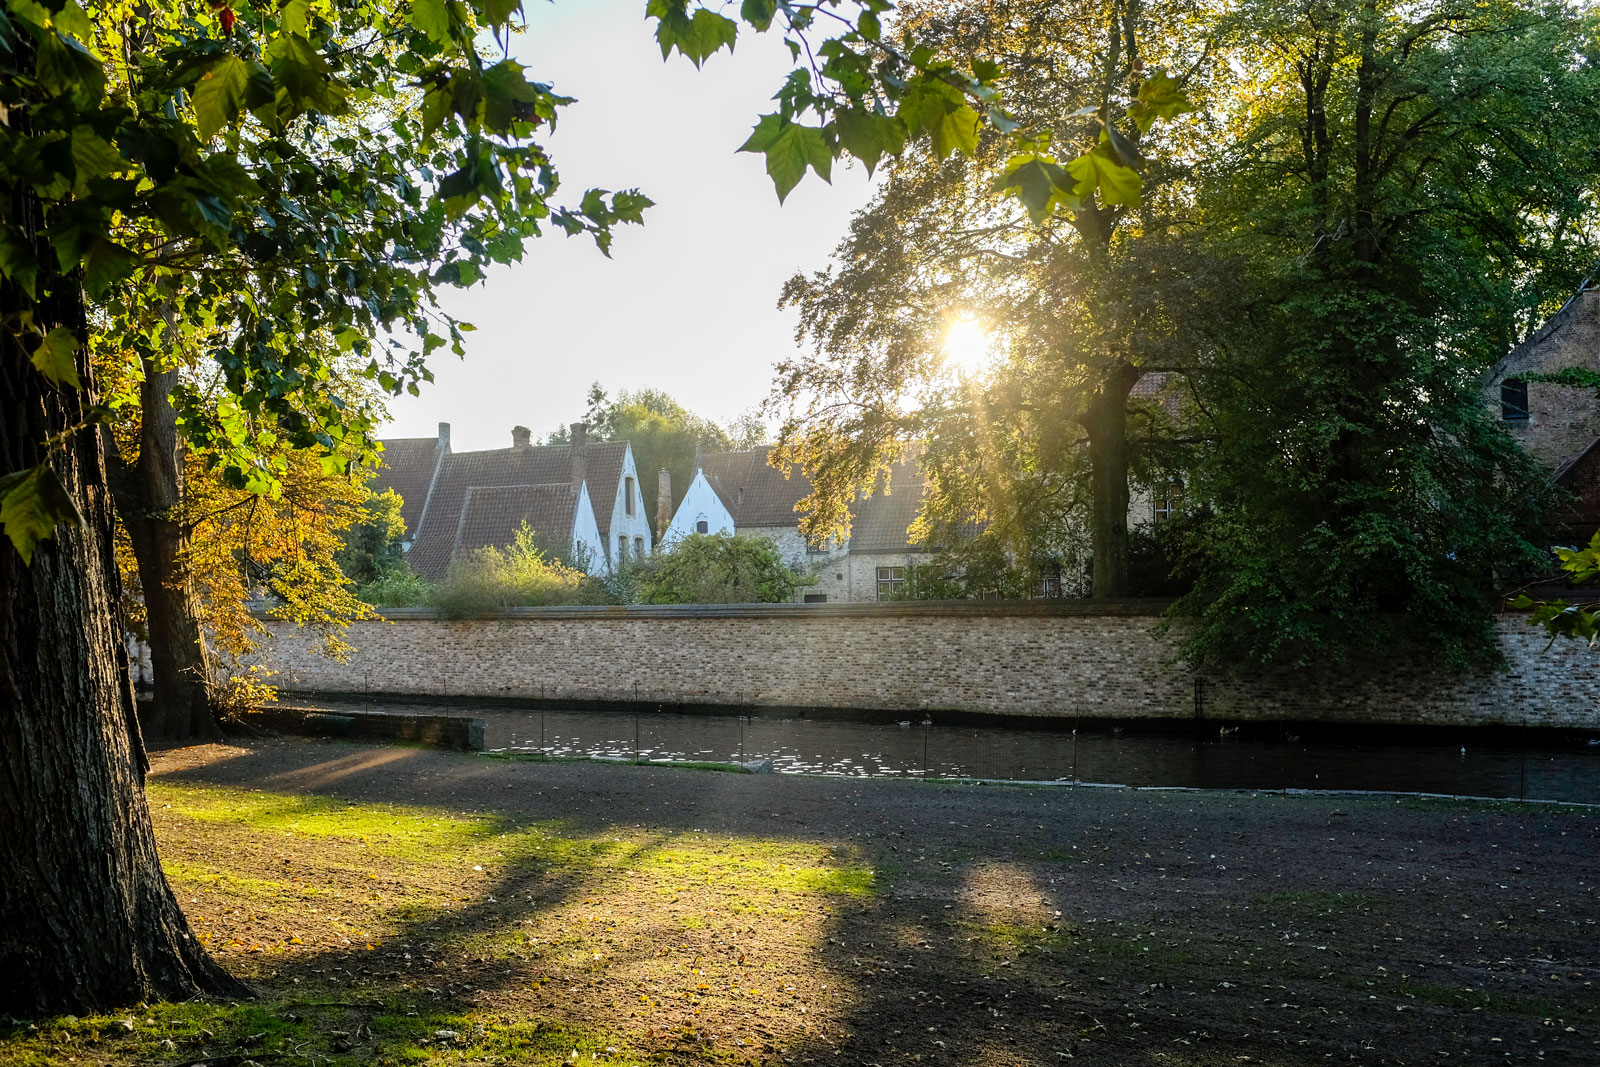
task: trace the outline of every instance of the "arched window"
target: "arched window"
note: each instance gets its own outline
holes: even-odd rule
[[[1527,382],[1513,377],[1502,381],[1501,390],[1502,419],[1508,421],[1526,421],[1529,417]]]
[[[709,531],[709,524],[707,520],[702,519],[696,522],[696,532],[700,534],[707,534]]]

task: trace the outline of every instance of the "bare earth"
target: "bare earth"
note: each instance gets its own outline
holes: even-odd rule
[[[609,1044],[584,1060],[851,1064],[1600,1063],[1600,812],[1586,809],[1371,798],[1008,787],[728,774],[620,765],[544,763],[331,742],[274,740],[158,752],[150,791],[165,859],[196,928],[227,965],[255,982],[266,996],[463,1013],[476,1029],[421,1042],[400,1059],[458,1062],[544,1062],[494,1028],[546,1022]],[[359,1019],[333,1051],[389,1056]]]

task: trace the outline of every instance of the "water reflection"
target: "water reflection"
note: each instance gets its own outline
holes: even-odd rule
[[[425,714],[467,714],[484,719],[486,748],[567,756],[731,762],[770,760],[776,772],[852,776],[926,776],[1157,787],[1366,790],[1591,802],[1600,802],[1600,739],[1508,735],[1488,740],[1481,732],[1447,730],[1400,732],[1370,727],[1324,728],[1316,738],[1266,725],[1231,732],[1212,724],[1155,730],[1095,723],[1074,732],[1069,722],[1048,728],[924,723],[920,714],[902,721],[701,713],[679,709],[635,711],[327,702],[324,706]]]

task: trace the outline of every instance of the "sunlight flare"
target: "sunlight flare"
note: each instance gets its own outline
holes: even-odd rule
[[[994,338],[981,321],[967,314],[952,318],[946,329],[942,348],[946,364],[961,373],[970,374],[981,372],[992,362],[995,354]]]

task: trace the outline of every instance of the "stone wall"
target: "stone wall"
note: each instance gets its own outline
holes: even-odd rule
[[[447,621],[416,610],[389,612],[390,620],[356,623],[348,637],[357,650],[344,665],[316,656],[314,637],[287,624],[263,620],[274,633],[262,656],[288,691],[444,698],[494,698],[970,713],[1046,717],[1328,721],[1442,725],[1505,724],[1600,729],[1600,655],[1572,642],[1545,649],[1546,639],[1513,616],[1498,622],[1510,669],[1487,676],[1457,676],[1416,660],[1313,674],[1283,673],[1244,679],[1195,675],[1173,659],[1176,637],[1155,635],[1159,605],[1061,602],[968,602],[948,603],[524,609],[493,620]]]

